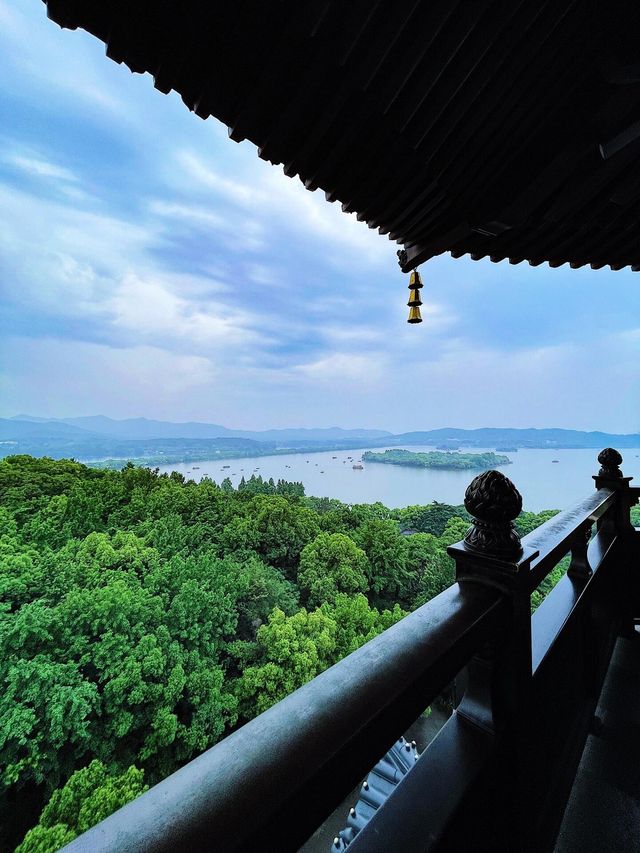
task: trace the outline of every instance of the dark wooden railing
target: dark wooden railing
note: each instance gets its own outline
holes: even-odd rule
[[[595,493],[570,510],[563,512],[520,541],[511,522],[521,510],[521,495],[504,475],[491,470],[473,480],[464,501],[475,520],[464,541],[448,549],[456,564],[458,583],[252,721],[67,846],[68,853],[123,853],[159,851],[295,851],[336,807],[400,735],[456,676],[465,685],[457,710],[384,805],[349,847],[355,851],[506,851],[540,853],[551,849],[591,723],[616,636],[633,631],[638,609],[636,573],[640,570],[638,535],[630,525],[629,510],[640,494],[620,472],[620,455],[610,449],[601,453]],[[568,571],[531,617],[531,594],[567,553],[572,554]]]

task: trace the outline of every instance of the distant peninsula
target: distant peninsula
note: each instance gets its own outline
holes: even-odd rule
[[[485,470],[512,463],[508,457],[491,452],[477,453],[442,452],[438,451],[428,452],[413,452],[401,449],[392,449],[382,452],[366,451],[362,456],[363,461],[424,468],[448,470]]]

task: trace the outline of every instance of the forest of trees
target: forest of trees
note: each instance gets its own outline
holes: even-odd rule
[[[219,486],[206,478],[199,483],[127,464],[122,471],[95,470],[71,461],[13,455],[0,462],[0,817],[2,850],[35,853],[53,851],[277,701],[450,585],[455,575],[445,547],[463,537],[470,521],[464,509],[437,503],[391,511],[380,503],[348,506],[334,499],[305,497],[302,484],[249,479],[235,491],[228,479]],[[516,525],[525,534],[554,513],[522,513]]]

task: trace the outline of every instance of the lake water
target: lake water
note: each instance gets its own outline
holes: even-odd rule
[[[363,462],[364,470],[353,470],[352,466],[366,449],[255,457],[231,460],[209,460],[193,463],[177,463],[161,467],[161,471],[178,471],[195,481],[207,476],[219,483],[227,475],[235,486],[243,475],[248,479],[253,472],[265,478],[283,479],[303,482],[307,495],[336,498],[346,503],[370,503],[378,501],[392,508],[435,501],[452,504],[462,504],[465,490],[476,472],[424,469]],[[547,450],[543,449],[521,449],[516,453],[503,453],[512,460],[512,464],[500,468],[515,484],[523,496],[524,509],[537,512],[546,509],[562,509],[586,496],[594,487],[592,477],[599,469],[596,449]],[[640,477],[640,449],[625,449],[622,468],[625,474]],[[422,452],[434,449],[423,446],[402,445],[406,449]],[[378,452],[386,448],[373,448]]]

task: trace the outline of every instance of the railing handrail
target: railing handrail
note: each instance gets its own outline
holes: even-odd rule
[[[286,827],[288,845],[297,831],[301,844],[368,770],[491,637],[505,625],[508,613],[507,601],[498,590],[455,584],[339,662],[66,846],[67,853],[122,853],[209,849],[224,839],[224,850],[260,849],[259,840],[269,828],[277,834]],[[324,777],[335,790],[335,804],[314,816],[314,778]],[[328,793],[319,786],[325,801]]]
[[[616,492],[607,488],[601,488],[567,509],[562,511],[522,538],[522,545],[538,551],[538,556],[533,559],[530,566],[531,592],[537,587],[570,549],[577,534],[582,530],[586,530],[612,507],[616,500]]]

